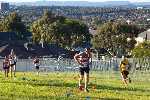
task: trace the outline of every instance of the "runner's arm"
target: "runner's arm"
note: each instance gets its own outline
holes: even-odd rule
[[[89,59],[90,66],[92,69],[92,54],[90,54]]]
[[[79,64],[83,66],[83,65],[79,59],[78,59],[80,55],[81,54],[76,54],[74,57],[75,61]]]
[[[122,65],[122,61],[119,66],[120,72],[122,72],[122,67],[121,69]]]
[[[3,68],[4,66],[4,60],[3,62]]]

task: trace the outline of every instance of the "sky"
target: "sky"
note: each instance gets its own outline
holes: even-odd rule
[[[150,0],[0,0],[0,1],[9,2],[25,2],[38,1],[84,1],[97,2],[111,1],[124,1],[137,2],[150,2]]]

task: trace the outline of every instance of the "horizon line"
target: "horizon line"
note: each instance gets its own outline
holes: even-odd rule
[[[137,3],[145,3],[150,2],[150,1],[137,1],[123,0],[115,0],[101,1],[90,1],[86,0],[88,1],[78,0],[74,1],[68,0],[64,0],[60,1],[56,0],[39,0],[35,1],[0,1],[0,2],[9,3],[18,3],[31,2],[48,2],[46,1],[55,2],[94,2],[92,3],[97,2],[95,3],[100,2],[124,2]]]

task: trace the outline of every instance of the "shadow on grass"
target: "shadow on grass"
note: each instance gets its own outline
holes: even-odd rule
[[[50,86],[63,87],[69,87],[73,88],[78,86],[78,84],[76,83],[67,83],[63,81],[58,80],[52,81],[54,80],[51,80],[45,83],[43,83],[39,81],[37,83],[35,82],[28,82],[28,84],[36,87],[37,86]]]
[[[103,89],[112,90],[125,91],[135,91],[146,92],[150,92],[149,90],[142,89],[136,88],[130,88],[126,87],[128,88],[122,87],[116,87],[105,85],[97,85],[97,87],[96,85],[97,89]]]
[[[124,99],[112,98],[99,98],[99,100],[126,100]]]
[[[9,95],[5,96],[0,96],[1,100],[2,99],[12,100],[10,99],[15,100],[15,99],[24,100],[28,100],[26,99],[31,100],[124,100],[126,99],[112,98],[104,98],[96,97],[92,97],[86,96],[88,97],[84,96],[86,97],[81,96],[81,98],[79,95],[79,97],[72,95],[68,97],[66,95],[60,96],[39,96],[25,95],[27,96],[23,95],[19,95],[13,94],[15,95],[7,96]]]
[[[109,98],[105,97],[107,98],[97,97],[88,97],[90,98],[84,97],[79,97],[85,100],[124,100],[126,99],[114,98]]]
[[[33,80],[19,80],[21,81],[15,80],[4,80],[0,82],[1,83],[10,83],[18,85],[26,85],[27,84],[35,87],[38,86],[49,86],[64,87],[77,87],[77,84],[75,83],[67,83],[62,80],[43,80],[45,81],[41,80],[31,79]]]

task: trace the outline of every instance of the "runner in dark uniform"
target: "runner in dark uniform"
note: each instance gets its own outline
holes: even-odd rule
[[[33,63],[37,71],[37,75],[39,75],[39,73],[40,61],[37,56],[36,56],[33,61]]]
[[[9,55],[9,61],[10,67],[9,67],[11,75],[12,78],[14,76],[12,75],[14,70],[15,63],[13,55]],[[14,75],[15,75],[15,74],[14,73]]]
[[[80,66],[79,69],[80,74],[79,83],[79,88],[80,90],[82,80],[83,80],[84,77],[85,79],[85,86],[84,91],[87,92],[88,92],[88,88],[87,87],[89,80],[89,75],[90,67],[89,69],[90,59],[92,62],[92,58],[91,60],[92,56],[90,52],[91,51],[90,48],[85,48],[85,51],[75,55],[74,57],[75,61],[77,61]]]
[[[8,77],[9,69],[9,64],[10,66],[9,61],[9,59],[6,55],[5,58],[3,62],[3,68],[5,72],[5,77]]]

